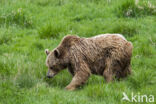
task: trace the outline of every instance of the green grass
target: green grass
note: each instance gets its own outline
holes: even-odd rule
[[[0,104],[76,104],[127,104],[127,103],[131,104],[133,102],[122,101],[122,93],[125,92],[129,97],[133,91],[136,94],[140,93],[141,94],[154,95],[156,99],[156,63],[156,10],[148,6],[148,1],[150,1],[153,6],[156,6],[156,1],[154,0],[140,0],[139,5],[144,8],[141,9],[136,6],[133,0],[0,0]],[[63,37],[68,34],[76,34],[82,37],[90,37],[103,33],[122,33],[127,39],[133,43],[134,47],[132,61],[132,75],[123,80],[110,83],[106,83],[103,77],[92,75],[85,85],[75,91],[67,91],[64,89],[70,82],[72,77],[66,69],[52,79],[46,79],[47,68],[45,64],[46,56],[43,49],[49,48],[51,50],[55,48],[60,42]],[[141,103],[146,104],[146,102]]]

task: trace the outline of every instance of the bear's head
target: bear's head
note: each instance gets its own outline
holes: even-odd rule
[[[65,36],[59,46],[52,51],[50,51],[47,49],[46,48],[45,52],[47,56],[46,63],[47,68],[48,66],[48,70],[47,77],[50,78],[54,76],[60,71],[63,69],[65,69],[69,64],[71,60],[70,60],[71,58],[70,47],[74,45],[74,44],[80,40],[81,39],[77,36],[68,35],[66,36]]]
[[[48,67],[47,77],[50,78],[54,77],[56,74],[67,67],[68,61],[67,54],[61,51],[61,49],[57,48],[52,51],[48,51],[50,50],[46,49],[45,52],[47,56],[46,62],[46,66]]]

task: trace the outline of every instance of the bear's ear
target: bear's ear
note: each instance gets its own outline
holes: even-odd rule
[[[45,49],[46,56],[47,54],[48,56],[50,52],[49,49]]]
[[[59,50],[57,49],[55,49],[54,52],[55,57],[58,58],[59,58],[60,54]]]

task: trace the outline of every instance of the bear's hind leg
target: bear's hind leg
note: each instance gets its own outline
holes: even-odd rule
[[[111,63],[112,65],[112,60],[109,58],[107,58],[105,62],[106,66],[104,70],[103,75],[106,80],[106,82],[111,82],[113,79],[113,75],[112,68]]]

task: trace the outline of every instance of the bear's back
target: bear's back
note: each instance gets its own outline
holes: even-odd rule
[[[94,41],[92,42],[94,42],[99,46],[101,46],[101,48],[110,47],[108,46],[112,47],[110,46],[117,47],[122,47],[125,43],[129,42],[125,39],[125,37],[120,34],[100,34],[102,35],[98,35],[87,39]]]
[[[127,43],[129,43],[122,35],[118,34],[100,34],[102,35],[98,35],[93,37],[88,38],[84,38],[84,40],[82,41],[85,46],[83,49],[84,49],[83,54],[85,54],[85,55],[89,57],[87,58],[94,60],[99,59],[106,56],[109,56],[105,54],[112,54],[113,56],[117,56],[118,53],[119,55],[120,53],[121,57],[125,54],[123,52],[125,51]]]

